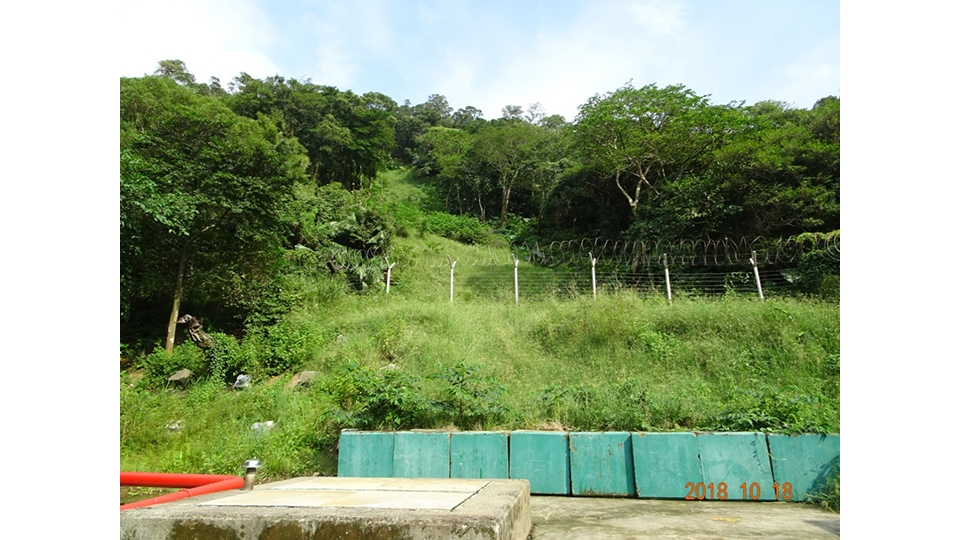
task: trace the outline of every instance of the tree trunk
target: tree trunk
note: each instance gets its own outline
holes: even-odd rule
[[[502,229],[505,225],[507,214],[511,188],[506,186],[503,191],[502,206],[501,211],[500,222],[500,226]]]
[[[182,297],[183,285],[183,281],[189,244],[182,249],[180,258],[177,278],[177,282],[174,294],[173,304],[169,320],[168,325],[165,349],[168,353],[172,353],[174,345],[177,321],[179,317],[179,309]]]
[[[621,183],[620,179],[621,171],[617,171],[615,175],[615,182],[617,187],[627,200],[630,207],[632,215],[635,221],[638,217],[638,207],[640,187],[643,182],[638,182],[635,193],[636,197],[631,197],[627,192]]]

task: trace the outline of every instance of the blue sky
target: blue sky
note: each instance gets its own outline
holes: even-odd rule
[[[613,91],[632,79],[634,86],[682,84],[715,102],[775,100],[808,109],[821,97],[840,94],[840,1],[702,0],[556,1],[352,1],[172,0],[165,2],[126,0],[120,2],[120,76],[139,76],[152,72],[160,59],[181,59],[200,82],[217,75],[224,85],[243,71],[258,78],[277,74],[359,92],[378,91],[399,102],[423,103],[432,94],[444,94],[455,109],[471,105],[482,110],[486,119],[498,118],[504,105],[541,103],[548,113],[574,120],[578,107],[594,95]]]

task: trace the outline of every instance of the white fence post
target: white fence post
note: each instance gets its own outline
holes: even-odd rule
[[[592,251],[589,254],[591,260],[592,266],[591,272],[592,278],[592,282],[593,298],[596,302],[597,295],[596,289],[596,270],[595,270],[597,259],[592,256]]]
[[[448,255],[447,257],[450,264],[450,302],[453,303],[454,293],[454,268],[458,261],[452,261]]]
[[[672,305],[672,297],[670,279],[668,266],[667,261],[667,256],[664,252],[663,257],[663,262],[665,274],[667,294],[670,305]]]
[[[515,304],[519,306],[519,298],[518,277],[518,267],[519,261],[514,254],[514,274],[515,296]]]
[[[391,278],[391,271],[396,262],[390,264],[387,258],[385,258],[385,262],[388,264],[386,280],[386,295],[389,295],[390,290]]]
[[[764,301],[764,298],[761,283],[756,260],[757,258],[756,251],[752,251],[752,256],[750,259],[750,263],[752,264],[754,272],[759,295],[761,301]]]

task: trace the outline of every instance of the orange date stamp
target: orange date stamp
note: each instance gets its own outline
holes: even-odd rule
[[[704,484],[703,482],[687,482],[684,487],[690,489],[683,499],[688,500],[728,500],[729,495],[728,486],[726,482]],[[790,501],[793,497],[793,485],[789,482],[773,483],[774,497],[776,501]],[[745,481],[739,485],[743,500],[758,500],[761,496],[761,485],[755,481],[748,485]]]

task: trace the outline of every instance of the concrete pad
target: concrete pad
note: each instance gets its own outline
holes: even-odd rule
[[[781,500],[792,494],[790,500],[801,501],[808,500],[811,493],[824,491],[835,467],[839,467],[840,444],[839,435],[790,435],[769,434],[767,438],[770,451],[774,479],[779,485]],[[784,491],[786,483],[790,483],[790,492]]]
[[[569,434],[571,489],[573,495],[600,496],[632,496],[636,495],[633,456],[630,433],[626,432],[583,433],[575,432]]]
[[[451,434],[450,443],[450,478],[509,478],[508,457],[508,432],[460,432]]]
[[[358,491],[277,489],[271,490],[253,491],[200,504],[203,506],[218,506],[321,507],[326,506],[413,509],[439,509],[452,510],[472,495],[472,493],[446,492],[403,491],[403,497],[398,497],[397,492],[373,490]]]
[[[236,490],[121,512],[121,540],[155,540],[177,538],[243,539],[248,540],[281,538],[295,540],[338,538],[415,539],[442,539],[451,538],[503,540],[525,540],[531,529],[529,509],[529,485],[526,481],[508,480],[437,480],[300,478],[259,486],[248,492]],[[351,485],[362,489],[344,489]]]
[[[400,478],[450,478],[450,433],[444,432],[398,432],[395,437],[393,461],[393,476]]]
[[[509,446],[510,475],[511,479],[527,479],[530,483],[531,493],[570,495],[570,470],[568,436],[566,432],[517,431],[511,432]]]
[[[533,528],[531,538],[535,540],[580,540],[689,539],[746,538],[818,540],[840,538],[840,515],[826,511],[812,505],[777,502],[748,503],[732,502],[548,496],[532,496],[531,501]]]
[[[338,475],[353,477],[393,477],[394,447],[395,432],[373,432],[351,431],[346,430],[341,433],[339,444],[338,467]]]
[[[282,490],[312,490],[367,491],[417,491],[450,492],[473,494],[490,483],[485,480],[463,479],[410,479],[388,478],[352,478],[330,477],[309,477],[305,478],[293,479],[284,482],[273,484],[271,489]]]
[[[690,490],[687,484],[691,482],[695,485],[703,482],[699,453],[696,435],[688,432],[681,433],[632,433],[632,444],[637,496],[641,498],[661,498],[684,499]]]
[[[702,491],[694,484],[694,497],[699,499],[741,501],[746,500],[775,501],[772,470],[765,434],[757,432],[698,433],[696,438],[698,443],[704,487]]]

